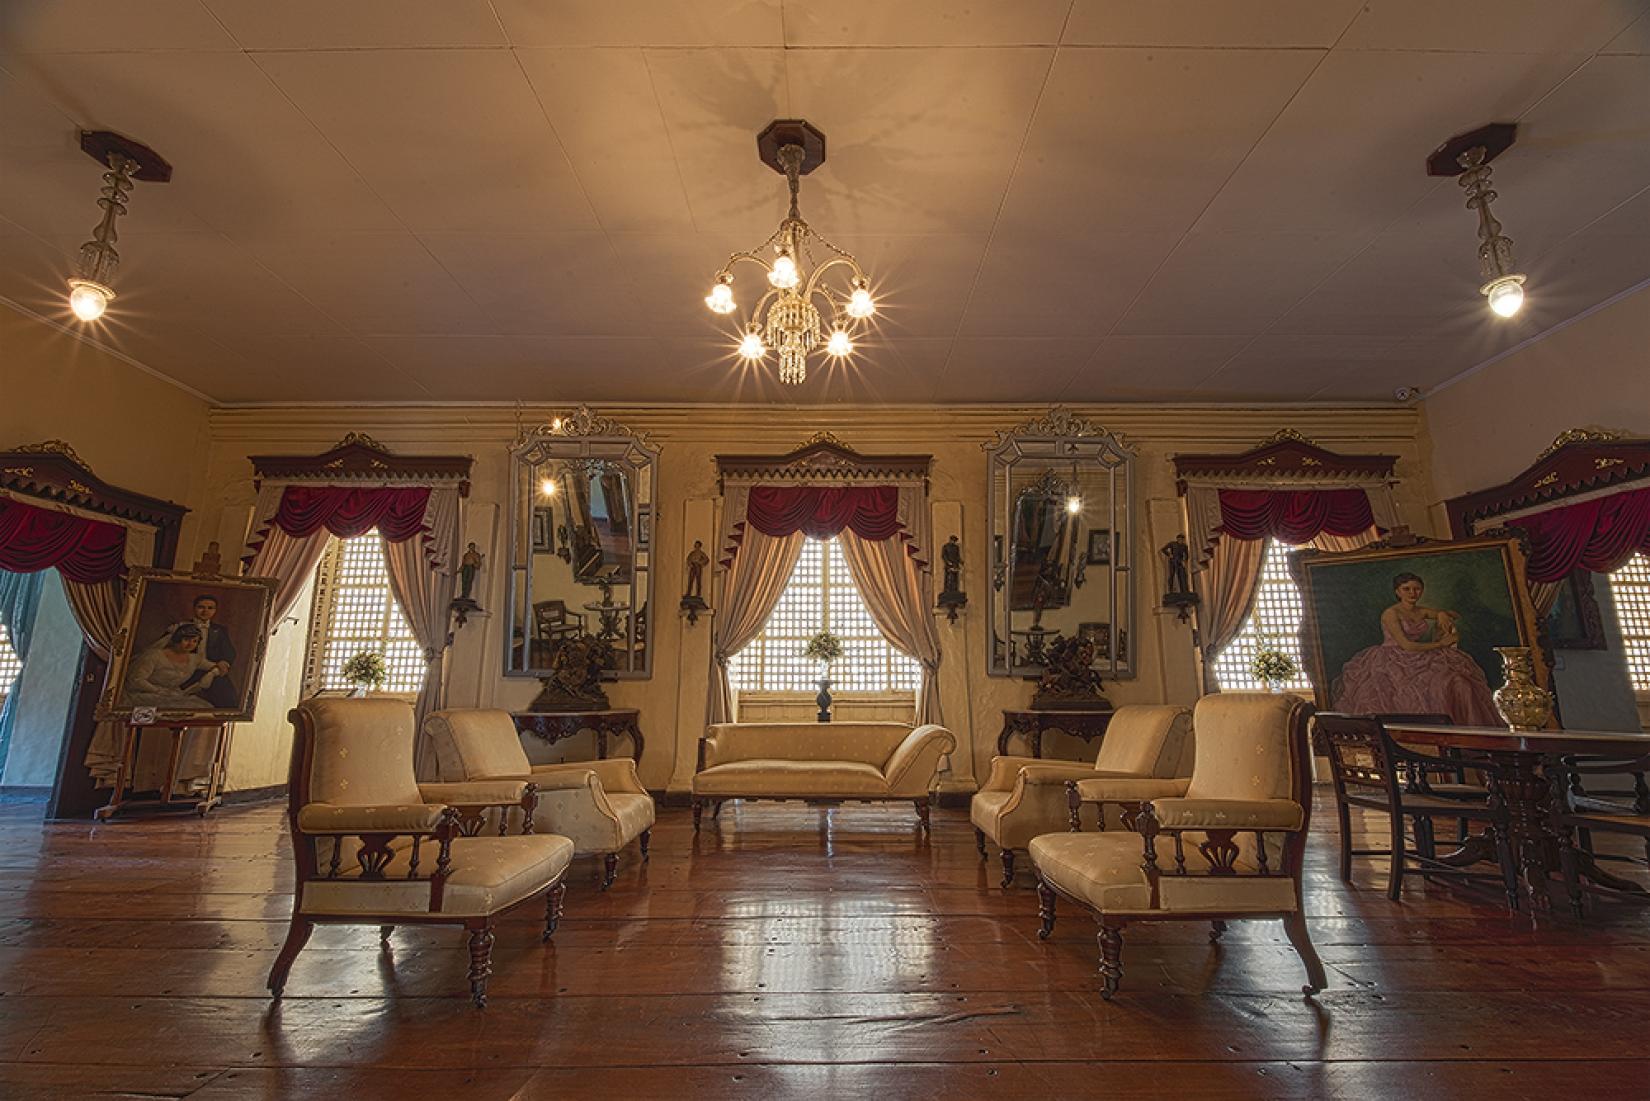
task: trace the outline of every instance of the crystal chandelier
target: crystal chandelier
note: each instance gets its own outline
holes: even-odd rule
[[[110,284],[121,259],[114,246],[117,239],[116,220],[127,212],[127,202],[135,180],[166,182],[170,180],[172,167],[153,150],[142,144],[111,131],[81,131],[79,144],[83,152],[107,167],[98,204],[104,213],[90,240],[81,245],[76,265],[76,277],[68,279],[70,308],[79,321],[90,322],[100,318],[115,295]]]
[[[1516,123],[1492,123],[1476,130],[1455,136],[1438,148],[1428,159],[1428,174],[1438,176],[1456,176],[1466,196],[1466,206],[1478,214],[1479,255],[1483,284],[1480,289],[1494,313],[1502,317],[1512,317],[1523,305],[1525,276],[1514,271],[1511,239],[1502,233],[1502,226],[1490,211],[1490,203],[1498,197],[1491,185],[1491,161],[1512,145],[1516,138]]]
[[[853,256],[820,236],[800,215],[798,201],[800,179],[825,161],[825,135],[804,120],[775,120],[757,137],[760,159],[788,179],[790,211],[777,230],[755,250],[733,253],[716,277],[705,303],[714,314],[729,315],[738,309],[733,292],[735,265],[743,261],[764,269],[767,286],[745,324],[741,325],[737,353],[751,363],[763,360],[770,346],[778,351],[780,381],[792,385],[805,381],[808,356],[818,348],[831,357],[843,358],[854,352],[854,337],[875,311],[869,280]],[[835,269],[837,286],[825,279]]]

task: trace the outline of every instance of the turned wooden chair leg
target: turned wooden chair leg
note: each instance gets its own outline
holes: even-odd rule
[[[1507,827],[1497,824],[1491,824],[1488,828],[1494,847],[1501,872],[1509,910],[1517,913],[1521,908],[1518,864],[1509,841]]]
[[[642,862],[647,863],[650,857],[650,849],[651,829],[645,829],[638,835],[639,850]]]
[[[1323,965],[1309,938],[1307,923],[1303,913],[1296,911],[1283,918],[1284,929],[1289,940],[1307,970],[1308,982],[1301,988],[1304,995],[1314,995],[1323,990],[1327,984]]]
[[[1211,928],[1209,936],[1210,941],[1214,943],[1218,943],[1226,932],[1228,927],[1226,921],[1217,919],[1211,922]]]
[[[468,942],[470,962],[468,975],[473,1003],[478,1008],[485,1008],[487,983],[492,972],[491,957],[494,934],[486,918],[466,923],[469,933]]]
[[[925,833],[931,833],[930,808],[930,801],[926,798],[913,800],[921,829]]]
[[[1040,926],[1038,933],[1039,939],[1046,940],[1051,936],[1055,923],[1056,894],[1046,882],[1039,878],[1037,889],[1038,893]]]
[[[696,833],[700,832],[703,807],[703,803],[699,798],[694,797],[691,804],[692,810],[693,832]]]
[[[1110,1000],[1119,987],[1123,972],[1121,964],[1122,940],[1121,924],[1103,920],[1098,935],[1101,954],[1100,973],[1102,981],[1102,999]]]
[[[546,893],[546,906],[545,925],[541,940],[546,942],[550,940],[558,927],[562,916],[566,887],[565,883],[559,880]]]
[[[1398,901],[1401,896],[1403,877],[1405,873],[1405,859],[1406,837],[1404,818],[1402,814],[1394,813],[1390,815],[1391,859],[1388,896],[1391,901]]]
[[[267,981],[267,987],[274,998],[280,998],[291,967],[296,957],[307,942],[313,930],[313,923],[295,915],[292,919],[288,933],[273,965]]]
[[[988,858],[987,843],[987,839],[984,831],[976,827],[974,831],[976,838],[977,849],[982,860]]]
[[[615,879],[618,860],[616,853],[606,853],[603,859],[603,876],[600,889],[604,891],[610,887]]]
[[[1001,859],[1003,870],[1003,877],[1001,881],[1001,887],[1006,889],[1012,885],[1015,869],[1015,854],[1013,850],[1005,847],[1001,851]]]
[[[727,800],[724,799],[715,801],[712,813],[713,820],[719,820],[720,815]]]

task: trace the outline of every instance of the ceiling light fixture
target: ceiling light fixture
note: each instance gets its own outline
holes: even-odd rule
[[[121,259],[114,245],[118,237],[115,220],[126,213],[128,197],[136,180],[165,183],[171,179],[171,166],[150,148],[116,133],[105,131],[81,131],[79,144],[83,152],[108,168],[103,177],[104,185],[98,204],[104,211],[102,219],[94,229],[92,239],[81,245],[76,264],[76,276],[68,280],[70,309],[80,321],[89,322],[99,319],[116,295],[110,284]]]
[[[754,250],[734,253],[716,275],[705,305],[717,315],[731,315],[738,309],[733,290],[735,264],[745,260],[764,269],[768,286],[756,303],[749,322],[741,325],[737,354],[751,363],[763,360],[770,345],[778,351],[780,381],[798,385],[805,380],[808,355],[822,345],[825,353],[838,359],[852,354],[859,326],[876,312],[869,280],[853,256],[820,236],[799,214],[799,180],[825,161],[825,135],[804,120],[775,120],[757,136],[760,159],[788,179],[790,210],[776,232]],[[833,287],[825,281],[826,274],[839,267],[846,287]],[[817,261],[811,245],[818,244],[825,259]]]
[[[1428,175],[1455,176],[1466,195],[1466,206],[1478,213],[1479,254],[1484,284],[1479,288],[1498,317],[1512,317],[1523,305],[1525,276],[1514,270],[1511,239],[1503,234],[1501,224],[1490,211],[1490,204],[1498,196],[1491,186],[1491,162],[1515,142],[1517,127],[1512,123],[1493,123],[1451,138],[1432,153],[1427,160]]]

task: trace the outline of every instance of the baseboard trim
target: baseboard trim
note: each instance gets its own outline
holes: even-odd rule
[[[285,799],[288,793],[288,784],[277,784],[225,792],[220,799],[223,806],[252,804]]]
[[[31,800],[49,798],[52,788],[48,785],[41,786],[33,785],[0,785],[0,799]]]

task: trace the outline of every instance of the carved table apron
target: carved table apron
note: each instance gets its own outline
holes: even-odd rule
[[[601,710],[573,711],[533,711],[513,713],[512,717],[519,731],[539,738],[551,745],[587,730],[595,732],[598,759],[607,759],[610,736],[628,736],[632,742],[634,759],[639,762],[644,750],[644,738],[639,728],[639,709],[616,708]]]
[[[1509,814],[1510,839],[1532,908],[1532,921],[1537,911],[1550,908],[1549,876],[1558,869],[1558,849],[1571,844],[1565,832],[1554,828],[1552,778],[1548,763],[1562,756],[1634,757],[1650,750],[1650,735],[1606,732],[1574,731],[1513,732],[1505,728],[1389,724],[1388,731],[1397,742],[1463,750],[1482,756],[1490,766],[1486,773],[1490,796],[1502,800]],[[1623,889],[1637,886],[1603,872],[1584,850],[1576,850],[1582,878]],[[1462,848],[1477,850],[1476,838]]]
[[[1108,709],[1003,709],[1004,724],[997,740],[997,755],[1007,755],[1010,738],[1018,734],[1026,738],[1032,757],[1042,758],[1042,737],[1045,730],[1056,729],[1089,742],[1102,736],[1114,712]]]

